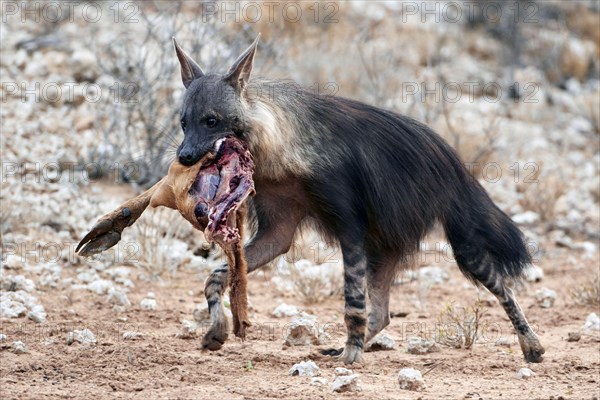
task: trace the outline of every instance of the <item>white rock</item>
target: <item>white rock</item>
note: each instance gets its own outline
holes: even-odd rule
[[[584,330],[600,330],[600,319],[596,313],[592,313],[590,314],[589,314],[583,327]]]
[[[0,334],[0,341],[4,341],[7,340],[7,336],[4,334]]]
[[[114,287],[114,285],[112,281],[104,279],[97,279],[87,285],[87,289],[98,294],[104,294],[111,290],[110,289]]]
[[[6,260],[3,264],[4,268],[11,269],[21,269],[25,267],[25,262],[24,264],[23,258],[15,254],[10,254],[6,256]]]
[[[285,326],[286,332],[285,341],[285,345],[292,346],[301,346],[315,344],[319,344],[319,335],[316,317],[302,312],[293,318],[291,322]]]
[[[514,222],[520,225],[530,225],[536,223],[540,218],[539,214],[533,211],[526,211],[526,212],[514,215],[512,218]]]
[[[97,66],[95,54],[91,51],[87,49],[81,49],[74,51],[69,59],[71,76],[75,77],[78,81],[88,81],[93,82],[99,75],[98,66]]]
[[[319,376],[321,373],[320,368],[311,360],[307,361],[303,361],[292,366],[289,371],[288,374],[292,376],[312,377]]]
[[[531,282],[537,282],[541,281],[544,277],[544,273],[542,269],[538,266],[534,265],[532,265],[525,269],[524,274],[526,281]]]
[[[382,331],[367,343],[366,349],[367,351],[382,350],[393,350],[395,346],[395,340],[391,337],[387,331]]]
[[[0,318],[15,318],[20,317],[25,315],[27,311],[27,307],[21,303],[8,298],[4,298],[0,297]]]
[[[11,346],[13,350],[14,353],[19,354],[27,353],[28,352],[27,348],[23,342],[21,341],[14,341]]]
[[[188,320],[183,320],[181,324],[180,331],[176,335],[177,338],[186,339],[191,339],[196,337],[197,331],[199,327],[198,323],[194,321]]]
[[[353,371],[349,369],[342,367],[336,367],[334,371],[334,374],[337,376],[348,376],[353,374]]]
[[[156,294],[153,292],[148,292],[146,296],[147,298],[154,299],[156,298]]]
[[[312,379],[311,377],[310,385],[317,386],[324,386],[328,384],[329,383],[327,379],[319,377],[313,377]]]
[[[510,339],[502,337],[503,338],[499,338],[495,343],[495,346],[510,347],[512,346],[512,342]]]
[[[115,304],[119,306],[127,307],[131,306],[131,304],[125,292],[122,291],[114,288],[115,287],[111,287],[108,292],[108,301],[113,304]]]
[[[447,280],[449,275],[444,269],[436,266],[430,266],[426,267],[419,268],[418,275],[420,280],[429,282],[433,284],[440,284]]]
[[[43,323],[46,319],[47,315],[45,311],[43,306],[39,305],[35,305],[28,314],[28,318],[32,320],[37,323]]]
[[[439,351],[439,348],[434,340],[427,340],[420,337],[407,337],[407,352],[411,354],[425,354]]]
[[[336,376],[332,384],[332,390],[339,393],[346,392],[358,392],[362,391],[360,383],[358,374],[354,374],[346,376]]]
[[[93,344],[97,342],[95,335],[89,329],[85,328],[85,329],[68,332],[67,337],[67,344],[70,345],[75,342],[83,344]]]
[[[528,379],[531,377],[536,375],[531,369],[527,368],[521,368],[517,373],[517,378],[520,379]]]
[[[78,273],[77,278],[80,281],[84,283],[90,283],[98,279],[99,279],[99,277],[96,271],[92,269],[87,269],[82,272]]]
[[[540,307],[545,308],[549,308],[553,306],[557,296],[556,292],[550,289],[546,288],[542,288],[535,293],[535,297]]]
[[[298,314],[298,310],[296,306],[290,305],[283,303],[282,303],[276,307],[271,313],[274,317],[279,318],[288,317],[292,317]]]
[[[123,339],[126,340],[137,340],[142,338],[143,336],[140,332],[132,331],[127,331],[123,333]]]
[[[398,379],[400,389],[407,390],[416,391],[423,390],[425,387],[424,381],[421,372],[415,369],[411,368],[404,368],[399,372]]]
[[[28,279],[23,275],[18,275],[14,276],[3,276],[0,282],[0,288],[7,291],[14,291],[23,290],[27,292],[31,292],[35,290],[35,284],[32,280]]]
[[[140,304],[140,308],[144,310],[156,310],[157,306],[157,303],[155,299],[151,298],[145,298],[141,300]]]

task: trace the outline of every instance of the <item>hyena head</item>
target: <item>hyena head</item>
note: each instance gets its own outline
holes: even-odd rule
[[[177,151],[177,156],[180,163],[187,166],[193,165],[209,151],[217,146],[218,140],[233,134],[243,138],[243,134],[247,130],[249,122],[244,114],[244,90],[248,82],[252,69],[254,57],[259,37],[257,37],[253,44],[236,60],[225,75],[211,74],[205,74],[196,62],[181,49],[173,37],[176,53],[180,63],[182,80],[186,89],[180,115],[182,128],[184,132],[184,139]]]

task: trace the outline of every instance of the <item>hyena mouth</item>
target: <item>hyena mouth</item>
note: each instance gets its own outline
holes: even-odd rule
[[[213,153],[216,155],[201,167],[197,176],[189,190],[189,194],[197,201],[194,211],[195,216],[201,226],[206,226],[204,233],[208,241],[216,241],[222,244],[235,243],[239,241],[240,237],[236,224],[235,211],[248,196],[255,194],[254,183],[252,177],[254,165],[252,157],[245,143],[233,137],[227,137],[216,141]]]

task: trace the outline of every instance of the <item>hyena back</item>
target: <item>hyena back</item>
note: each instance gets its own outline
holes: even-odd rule
[[[498,298],[515,328],[526,360],[539,363],[544,350],[525,318],[508,286],[512,279],[520,277],[524,269],[531,261],[521,233],[509,217],[494,204],[484,189],[467,171],[452,148],[437,134],[416,120],[353,100],[290,88],[290,83],[250,78],[257,41],[238,58],[226,75],[204,74],[198,65],[175,44],[186,91],[181,113],[184,139],[178,151],[179,162],[193,165],[223,136],[236,135],[247,143],[255,159],[255,196],[250,203],[250,221],[255,235],[245,248],[249,272],[254,271],[290,249],[296,230],[306,222],[313,223],[326,238],[339,241],[344,264],[345,321],[348,335],[345,348],[327,352],[348,363],[361,361],[364,344],[389,324],[389,292],[393,276],[418,249],[420,242],[438,220],[443,226],[460,269],[472,281],[485,287]],[[227,338],[227,323],[223,313],[222,296],[227,280],[227,267],[215,269],[207,281],[205,291],[213,325],[203,339],[203,347],[218,349]],[[367,296],[370,307],[367,316]]]

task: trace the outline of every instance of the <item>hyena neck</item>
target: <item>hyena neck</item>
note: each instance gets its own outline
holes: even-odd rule
[[[256,180],[280,181],[310,176],[310,165],[309,158],[312,151],[303,141],[296,117],[293,112],[286,108],[286,99],[281,91],[283,82],[259,81],[254,82],[260,90],[260,94],[251,101],[246,102],[245,106],[249,122],[248,124],[247,141],[255,162],[254,176]]]

